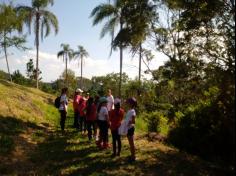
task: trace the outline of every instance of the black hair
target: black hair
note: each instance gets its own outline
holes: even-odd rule
[[[66,87],[64,88],[62,88],[61,93],[61,94],[65,94],[68,90],[68,88]]]

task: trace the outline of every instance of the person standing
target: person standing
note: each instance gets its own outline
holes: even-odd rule
[[[95,128],[96,128],[96,125],[95,125],[97,117],[97,108],[94,102],[94,100],[91,96],[87,101],[86,114],[86,122],[87,126],[88,136],[89,141],[91,141],[92,137],[92,127],[93,129],[93,136],[96,137],[96,132],[97,132]]]
[[[133,97],[128,99],[127,98],[126,102],[129,108],[129,109],[126,114],[125,118],[125,122],[126,120],[128,126],[128,130],[127,137],[129,142],[131,155],[129,159],[130,162],[132,162],[136,160],[135,153],[134,137],[135,125],[136,112],[135,109],[137,106],[137,102],[135,98]]]
[[[111,89],[108,89],[107,100],[107,107],[108,111],[112,111],[110,110],[114,109],[114,98],[112,94]]]
[[[81,89],[77,88],[75,92],[73,101],[74,117],[74,122],[73,124],[74,128],[79,128],[79,122],[78,124],[79,118],[79,107],[78,109],[80,98],[81,98],[81,94],[83,91]]]
[[[62,132],[64,132],[65,124],[66,117],[67,113],[68,100],[67,98],[68,88],[63,88],[61,92],[60,102],[59,111],[61,116],[60,123],[61,128]]]
[[[80,131],[85,134],[86,132],[86,112],[85,114],[86,106],[86,100],[82,97],[81,96],[79,103],[78,110],[79,108],[79,119],[80,127]]]
[[[110,111],[109,116],[110,123],[110,127],[112,135],[113,152],[112,157],[119,156],[120,156],[121,148],[121,138],[119,134],[118,133],[118,128],[119,128],[124,117],[124,111],[121,107],[121,100],[117,98],[114,100],[114,104],[115,108],[114,109]],[[117,149],[116,144],[118,144],[118,152]]]
[[[98,120],[100,133],[99,142],[98,140],[97,144],[100,148],[105,149],[109,147],[108,142],[107,144],[108,139],[108,135],[109,121],[109,116],[107,106],[107,101],[106,97],[101,97],[99,101],[100,103],[100,105],[98,109]]]

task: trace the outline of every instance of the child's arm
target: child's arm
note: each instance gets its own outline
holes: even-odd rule
[[[128,125],[135,124],[135,116],[133,114],[132,119],[133,120],[129,121]]]

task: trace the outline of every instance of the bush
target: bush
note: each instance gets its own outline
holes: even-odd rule
[[[184,150],[190,153],[196,154],[200,156],[205,159],[212,160],[223,160],[228,163],[235,163],[235,127],[234,118],[232,114],[226,114],[225,107],[217,100],[210,101],[200,101],[197,105],[193,105],[189,106],[183,116],[179,119],[177,124],[175,128],[170,131],[168,138],[169,142],[180,149]],[[233,105],[231,108],[233,109]]]
[[[168,129],[167,120],[161,112],[153,111],[155,112],[145,113],[144,113],[140,116],[144,116],[143,117],[147,124],[147,128],[148,132],[152,132],[163,133],[161,134],[166,135],[168,133]]]

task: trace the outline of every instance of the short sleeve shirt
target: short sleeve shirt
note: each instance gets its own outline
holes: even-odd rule
[[[127,122],[133,121],[132,120],[133,115],[135,118],[136,114],[136,113],[134,109],[129,110],[126,114],[125,119]],[[131,128],[134,127],[134,124],[130,124],[128,127],[129,130]]]
[[[114,99],[112,95],[110,96],[108,96],[107,99],[108,103],[107,101],[107,107],[108,111],[112,111],[110,110],[114,109]]]
[[[67,98],[65,94],[63,94],[60,99],[60,105],[59,110],[63,110],[67,111],[67,106],[68,102]],[[65,109],[64,110],[63,101],[65,105]]]
[[[108,111],[107,107],[102,106],[98,114],[98,120],[106,121],[107,119],[106,115],[107,117],[108,115]]]

